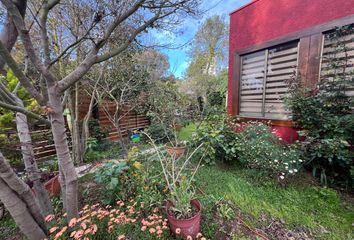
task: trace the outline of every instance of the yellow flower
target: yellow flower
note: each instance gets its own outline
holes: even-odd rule
[[[142,166],[142,164],[140,162],[136,161],[135,163],[134,161],[133,167],[136,169],[140,170]]]

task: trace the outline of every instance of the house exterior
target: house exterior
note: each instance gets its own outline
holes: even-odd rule
[[[277,135],[289,143],[297,139],[297,133],[291,118],[291,114],[285,107],[283,97],[288,90],[287,81],[292,78],[300,79],[305,87],[311,88],[315,86],[324,72],[326,65],[324,56],[330,54],[331,44],[326,36],[329,32],[337,27],[349,25],[354,23],[354,1],[342,0],[254,0],[248,4],[230,13],[229,74],[227,108],[229,114],[233,116],[239,116],[242,121],[255,120],[269,121],[273,127]],[[343,36],[350,49],[347,53],[349,61],[346,71],[352,71],[354,67],[354,34]],[[354,89],[347,94],[354,95]]]

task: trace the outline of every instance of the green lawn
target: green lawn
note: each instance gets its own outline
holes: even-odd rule
[[[304,227],[309,230],[315,235],[316,239],[353,239],[352,230],[352,224],[354,221],[354,215],[351,206],[345,204],[340,199],[337,193],[333,190],[326,188],[311,186],[298,186],[294,185],[283,187],[271,180],[267,181],[261,180],[264,178],[257,177],[257,171],[242,169],[236,166],[223,167],[213,166],[204,166],[198,173],[197,180],[199,187],[203,193],[200,197],[207,211],[213,203],[210,199],[217,199],[222,198],[230,200],[244,212],[249,214],[254,217],[254,221],[249,224],[256,226],[260,224],[257,221],[263,212],[269,216],[284,220],[287,227],[291,229],[298,227]]]
[[[188,141],[186,140],[190,140],[191,137],[193,132],[195,131],[196,127],[197,127],[195,123],[191,123],[189,124],[181,129],[182,130],[178,132],[178,138],[183,141],[183,140]]]

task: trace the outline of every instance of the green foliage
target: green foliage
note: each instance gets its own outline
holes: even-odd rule
[[[162,123],[158,124],[154,124],[150,125],[146,132],[155,142],[156,143],[164,143],[169,142],[174,140],[175,136],[173,130],[168,126]]]
[[[300,168],[303,161],[300,158],[300,151],[291,145],[285,145],[279,141],[275,134],[271,132],[271,128],[263,123],[253,122],[249,122],[238,134],[238,160],[247,167],[259,169],[271,175],[280,177],[280,179],[284,179],[288,175],[296,174]]]
[[[352,239],[352,220],[354,216],[352,210],[352,203],[342,201],[340,196],[334,190],[327,188],[311,186],[303,183],[304,175],[296,177],[301,184],[291,184],[285,187],[280,187],[276,181],[272,180],[264,181],[264,177],[259,179],[259,171],[254,169],[245,169],[235,165],[220,166],[220,165],[202,167],[196,176],[198,187],[204,194],[197,195],[203,204],[203,214],[209,221],[202,224],[203,234],[208,236],[208,239],[215,239],[215,230],[207,233],[208,224],[210,226],[213,218],[208,215],[213,215],[208,211],[213,205],[214,201],[210,202],[211,199],[222,198],[233,203],[244,213],[250,214],[253,218],[249,218],[249,225],[259,227],[260,220],[264,215],[282,219],[290,229],[302,228],[309,229],[313,234],[315,239]]]
[[[353,187],[354,181],[354,176],[351,172],[354,167],[353,159],[354,155],[353,151],[350,146],[353,146],[354,140],[354,113],[353,115],[354,102],[353,97],[346,96],[347,89],[354,87],[353,75],[353,71],[349,72],[344,69],[347,65],[347,59],[336,57],[339,52],[345,52],[349,50],[345,42],[340,40],[340,37],[345,36],[348,32],[353,32],[353,29],[347,28],[339,29],[328,36],[330,40],[334,40],[333,47],[333,53],[328,56],[329,74],[323,75],[320,82],[315,90],[308,89],[301,85],[300,79],[292,79],[296,81],[290,81],[290,95],[286,100],[287,105],[291,109],[293,121],[304,130],[300,132],[302,136],[305,140],[300,143],[304,151],[304,156],[308,161],[308,167],[312,168],[314,175],[320,179],[322,184],[335,184],[347,187]]]
[[[237,158],[238,146],[238,136],[235,132],[233,128],[239,126],[232,120],[228,121],[229,117],[224,114],[214,114],[207,116],[193,135],[193,137],[191,141],[193,145],[198,145],[204,143],[201,151],[204,155],[204,162],[213,164],[218,161],[232,161]]]
[[[96,171],[95,174],[94,179],[97,183],[102,184],[101,192],[102,196],[102,202],[105,204],[113,204],[116,200],[121,198],[122,197],[122,193],[123,185],[122,185],[120,180],[122,177],[122,173],[128,169],[130,169],[129,168],[126,163],[122,162],[120,163],[116,163],[110,162],[105,164]]]

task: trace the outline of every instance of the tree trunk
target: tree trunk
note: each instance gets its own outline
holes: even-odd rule
[[[26,184],[20,179],[19,179],[10,166],[6,161],[0,152],[0,200],[5,206],[21,230],[26,236],[28,238],[32,240],[42,239],[46,238],[47,231],[43,215],[40,214],[40,210],[33,193],[27,184]]]
[[[74,161],[76,165],[82,163],[84,158],[84,153],[80,132],[80,126],[78,118],[78,100],[77,87],[73,88],[71,88],[71,93],[69,94],[68,103],[69,110],[71,117],[71,123],[72,127],[71,131],[72,145],[72,154]]]
[[[53,213],[53,209],[51,203],[48,193],[44,187],[44,186],[40,179],[41,177],[34,155],[33,147],[31,138],[28,127],[27,116],[22,113],[18,112],[16,114],[16,123],[17,131],[21,146],[21,150],[26,170],[30,181],[33,182],[33,186],[38,203],[40,207],[41,212],[43,216],[46,216]],[[23,108],[23,104],[22,100],[17,97],[15,97],[18,104]]]
[[[61,174],[60,179],[61,183],[65,182],[65,186],[63,186],[64,196],[63,202],[67,212],[67,217],[70,221],[70,219],[78,217],[78,207],[77,184],[77,174],[75,170],[74,164],[71,157],[68,144],[63,110],[59,93],[57,89],[57,85],[55,84],[48,88],[50,109],[51,122],[53,138],[60,167]],[[64,176],[64,180],[62,179]]]

